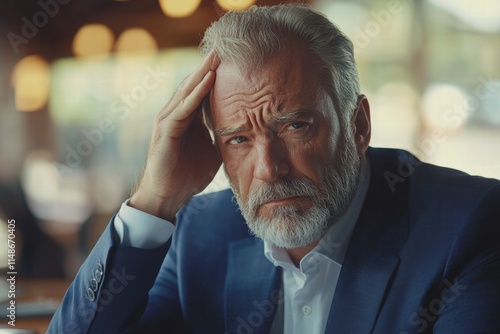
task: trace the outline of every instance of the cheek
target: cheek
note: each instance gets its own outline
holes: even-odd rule
[[[252,167],[251,160],[247,155],[242,157],[233,155],[226,152],[222,153],[222,157],[227,175],[232,183],[232,184],[241,195],[246,198],[252,179],[253,171]]]
[[[312,143],[308,143],[291,152],[290,157],[290,163],[289,161],[291,171],[290,176],[297,178],[306,178],[316,183],[320,180],[320,174],[325,162],[320,152],[325,149],[323,145],[319,150],[317,146]]]
[[[334,163],[338,160],[337,157],[340,152],[338,151],[340,146],[341,138],[340,127],[338,122],[333,122],[330,126],[326,128],[322,135],[320,140],[323,148],[319,153],[319,158],[323,161],[323,166],[330,165]]]
[[[317,133],[313,140],[295,147],[290,152],[290,163],[296,177],[305,177],[316,183],[320,182],[323,173],[326,166],[331,165],[335,160],[337,140],[330,130],[330,129],[326,127]]]

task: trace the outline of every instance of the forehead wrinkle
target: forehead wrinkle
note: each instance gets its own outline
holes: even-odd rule
[[[260,85],[256,84],[248,85],[249,84],[238,87],[239,86],[235,87],[228,95],[222,97],[222,100],[226,101],[228,105],[239,102],[246,103],[258,101],[264,97],[269,95],[273,97],[273,88],[265,84]]]
[[[302,109],[285,114],[272,115],[270,119],[271,123],[284,123],[288,121],[292,120],[306,116],[310,116],[311,112],[307,110]],[[242,125],[235,128],[230,126],[228,127],[222,127],[215,130],[214,133],[216,136],[221,137],[234,135],[243,132],[248,131],[250,128],[246,125]],[[259,115],[255,115],[256,122],[262,125],[265,125],[266,121],[264,120],[265,116],[260,113],[257,114]]]
[[[254,118],[257,123],[263,125],[267,123],[271,124],[276,123],[282,123],[305,116],[311,116],[311,111],[308,110],[301,107],[297,110],[288,113],[284,113],[284,108],[283,104],[288,100],[284,99],[283,102],[275,102],[278,104],[275,110],[269,109],[262,105],[266,102],[261,103],[253,108],[247,107],[234,111],[224,119],[235,118],[247,120],[241,123],[247,123],[236,127],[232,126],[221,127],[215,130],[214,129],[214,134],[219,137],[234,135],[248,130],[253,126],[249,126],[248,122],[253,123],[250,119]],[[288,94],[280,94],[280,97],[286,98]],[[239,113],[241,116],[237,117]],[[264,114],[270,115],[268,117]],[[253,111],[257,111],[254,114]],[[231,123],[237,123],[237,121]]]
[[[250,94],[246,94],[239,92],[231,94],[229,97],[223,99],[221,107],[224,112],[219,116],[223,123],[229,123],[233,124],[238,123],[239,120],[244,119],[248,120],[249,116],[254,113],[262,113],[264,110],[272,108],[272,105],[276,103],[276,100],[271,92],[256,92],[255,98],[250,101],[247,99],[241,99],[242,96],[250,96]],[[236,132],[239,129],[243,128],[243,126],[239,126],[235,128],[231,126],[223,126],[216,132],[220,134],[224,134]]]
[[[262,126],[268,124],[267,126],[271,125],[277,121],[284,122],[286,118],[274,116],[282,114],[286,111],[311,106],[304,106],[303,103],[307,96],[303,96],[302,92],[306,89],[307,84],[301,80],[298,87],[296,80],[288,80],[290,73],[286,72],[280,76],[274,70],[264,72],[264,78],[262,81],[260,74],[256,76],[256,73],[251,72],[244,76],[242,81],[238,77],[236,81],[230,79],[236,78],[230,75],[228,85],[225,90],[225,94],[218,97],[219,105],[218,109],[220,112],[218,118],[221,124],[214,131],[214,135],[219,136],[227,136],[236,134],[248,130],[253,127],[251,118]],[[286,119],[293,117],[289,115]]]

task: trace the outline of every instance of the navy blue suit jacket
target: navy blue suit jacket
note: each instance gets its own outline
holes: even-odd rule
[[[421,163],[406,151],[370,148],[367,155],[371,163],[371,181],[361,214],[348,247],[330,310],[326,333],[398,333],[500,333],[500,181],[470,176],[462,172]],[[51,322],[49,333],[178,333],[268,333],[278,304],[283,302],[280,269],[271,264],[263,255],[263,241],[251,235],[232,198],[232,191],[227,191],[195,197],[177,214],[178,225],[173,237],[164,247],[146,250],[120,246],[110,224],[83,265]],[[93,301],[85,295],[101,266],[103,272]]]

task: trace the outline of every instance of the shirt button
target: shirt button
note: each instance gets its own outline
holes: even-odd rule
[[[312,310],[311,306],[307,305],[304,305],[302,308],[302,310],[303,314],[307,316],[308,315],[310,314]]]

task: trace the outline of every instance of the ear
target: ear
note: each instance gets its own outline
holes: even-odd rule
[[[363,94],[358,97],[357,105],[351,120],[354,133],[354,137],[357,151],[359,156],[364,155],[369,145],[371,137],[371,130],[370,109],[369,104],[367,98]]]

